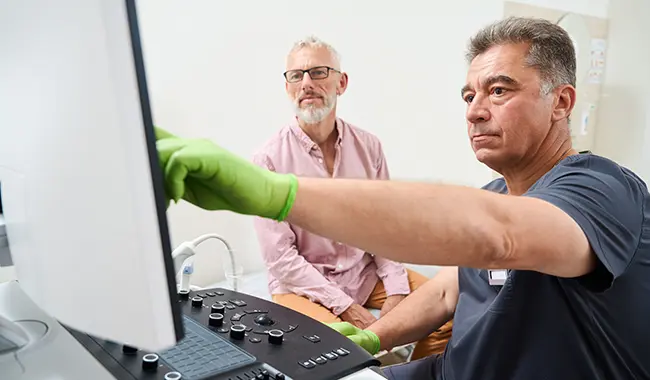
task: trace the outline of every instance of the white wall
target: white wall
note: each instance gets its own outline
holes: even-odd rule
[[[464,107],[459,94],[467,71],[463,56],[467,39],[483,25],[502,17],[503,0],[446,1],[442,2],[412,0],[384,2],[364,0],[331,0],[326,2],[282,1],[203,1],[141,0],[139,4],[141,27],[155,120],[159,125],[181,135],[208,137],[231,150],[247,157],[288,121],[291,115],[284,89],[283,76],[285,55],[295,39],[313,33],[333,44],[343,56],[342,65],[351,78],[348,92],[340,99],[339,116],[378,135],[383,142],[393,179],[442,180],[479,186],[491,180],[491,170],[476,162],[467,140],[464,121]],[[184,203],[169,210],[173,244],[177,244],[205,232],[218,232],[231,241],[248,271],[263,268],[250,218],[221,212],[204,212]],[[527,3],[606,17],[608,0],[518,0]],[[201,267],[197,271],[211,272],[212,279],[220,278],[219,261],[202,252]],[[204,251],[217,249],[216,243],[211,243]]]
[[[0,267],[0,283],[13,280],[16,278],[16,274],[13,266],[11,267]]]
[[[199,136],[211,138],[234,152],[248,157],[291,118],[282,75],[286,55],[294,40],[312,32],[333,44],[342,55],[342,67],[350,74],[349,90],[340,100],[339,116],[378,135],[383,142],[393,178],[425,180],[445,180],[480,186],[490,180],[492,171],[475,161],[467,140],[464,122],[464,106],[459,94],[465,78],[464,49],[467,39],[481,25],[499,18],[502,12],[502,1],[447,2],[448,9],[444,14],[437,3],[423,1],[382,2],[333,0],[325,2],[283,1],[197,1],[187,2],[151,0],[139,2],[142,35],[155,120],[160,125],[184,136]],[[169,210],[173,244],[177,244],[204,232],[215,231],[226,237],[240,251],[248,271],[263,268],[250,218],[219,212],[205,212],[184,204]],[[218,263],[214,263],[215,276],[220,275]]]
[[[647,21],[650,16],[650,0],[611,0],[609,12],[610,17],[608,46],[603,90],[599,112],[599,124],[597,128],[594,151],[611,158],[634,170],[648,182],[650,178],[650,97],[647,92],[650,85],[650,70],[648,70],[650,59],[650,26]]]
[[[608,11],[610,0],[510,0],[513,2],[549,8],[569,12],[579,13],[588,16],[603,18],[608,18]],[[619,0],[611,0],[615,2]]]

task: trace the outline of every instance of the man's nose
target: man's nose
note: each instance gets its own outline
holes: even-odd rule
[[[302,89],[313,89],[314,85],[314,83],[311,77],[308,72],[305,72],[302,79],[301,84]]]
[[[468,104],[466,115],[466,119],[471,123],[476,124],[488,121],[491,116],[487,105],[488,100],[477,95],[473,98],[471,103]]]

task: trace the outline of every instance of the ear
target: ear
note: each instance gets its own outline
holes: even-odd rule
[[[347,73],[343,72],[342,74],[341,72],[340,78],[337,84],[337,95],[344,95],[342,94],[346,91],[348,84],[348,77]]]
[[[576,91],[574,87],[570,85],[566,85],[556,88],[556,99],[554,105],[552,116],[552,121],[556,122],[570,117],[576,102]]]

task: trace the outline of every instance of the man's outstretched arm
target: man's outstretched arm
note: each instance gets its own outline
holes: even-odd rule
[[[467,187],[390,181],[297,178],[293,175],[275,173],[259,167],[206,140],[191,140],[168,137],[157,140],[161,165],[164,169],[168,197],[176,201],[183,199],[207,210],[225,210],[279,220],[287,220],[315,234],[348,244],[396,261],[436,265],[487,268],[533,270],[558,276],[575,277],[591,272],[597,262],[585,234],[575,221],[585,207],[576,208],[575,203],[579,200],[581,204],[606,203],[610,211],[620,213],[614,204],[626,201],[627,187],[620,181],[605,180],[588,173],[565,175],[554,188],[536,196],[509,196]],[[612,200],[602,195],[611,194]]]
[[[595,262],[585,235],[573,219],[560,209],[547,202],[530,197],[510,196],[479,189],[459,186],[389,181],[340,180],[300,178],[296,198],[287,220],[317,234],[355,246],[393,260],[418,264],[534,270],[560,276],[573,277],[585,274],[592,270]]]

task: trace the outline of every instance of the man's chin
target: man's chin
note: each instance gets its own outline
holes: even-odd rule
[[[492,164],[497,160],[498,160],[497,154],[494,150],[485,148],[482,148],[475,151],[475,156],[478,161],[486,165],[491,167],[491,163]]]
[[[331,112],[331,110],[324,108],[316,108],[318,109],[310,108],[300,108],[297,113],[297,117],[304,122],[311,124],[315,124],[320,122],[324,120]]]

